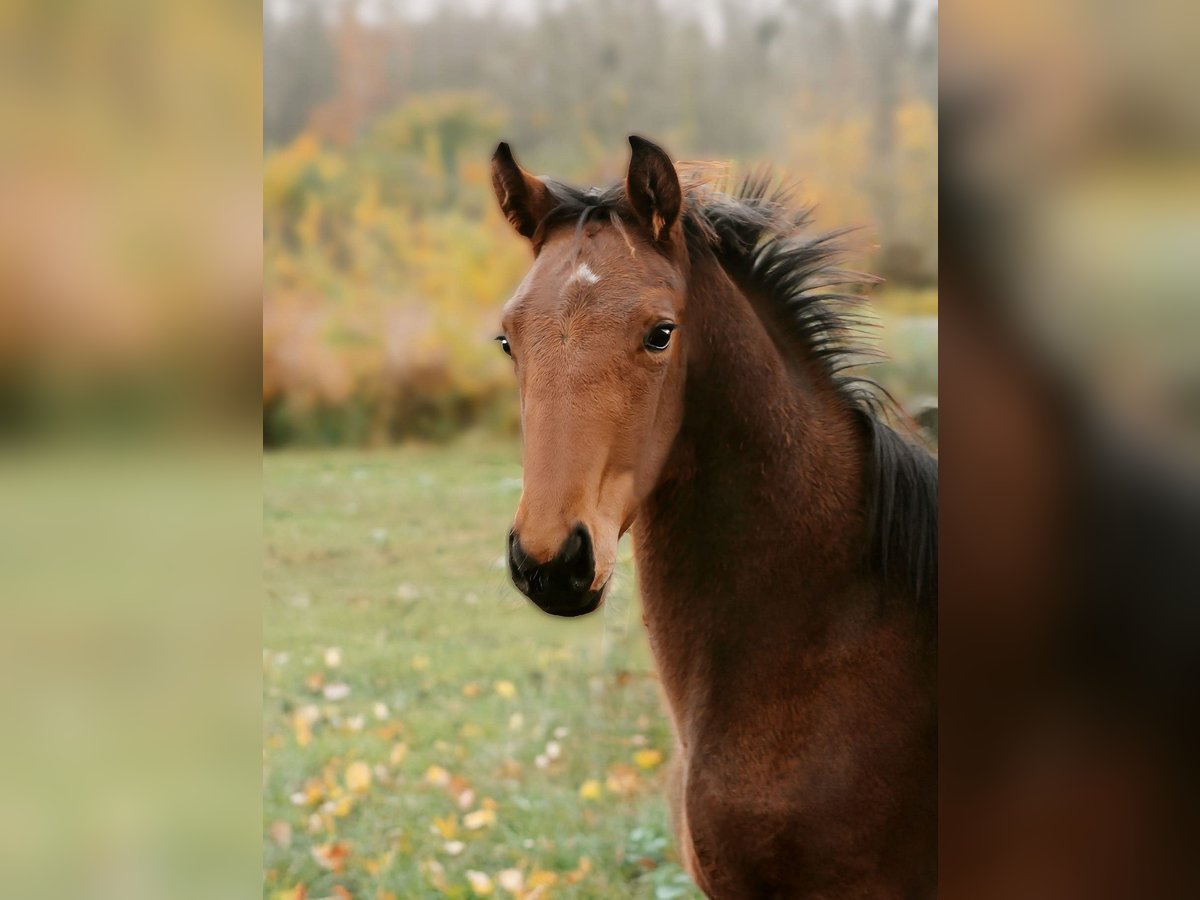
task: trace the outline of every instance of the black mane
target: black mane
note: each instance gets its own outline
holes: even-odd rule
[[[938,462],[928,451],[898,434],[884,419],[898,410],[890,395],[873,381],[848,370],[880,358],[863,333],[872,324],[859,315],[867,301],[852,291],[856,285],[876,279],[840,268],[843,232],[810,234],[812,209],[793,207],[794,190],[764,170],[742,180],[734,189],[726,192],[699,173],[685,180],[683,224],[690,253],[712,253],[726,270],[767,298],[807,364],[819,366],[858,421],[868,444],[867,497],[871,564],[882,576],[936,615],[938,522],[937,503]],[[538,228],[574,222],[577,235],[589,219],[604,218],[618,228],[633,227],[634,217],[621,183],[605,189],[582,189],[545,179],[556,206]]]

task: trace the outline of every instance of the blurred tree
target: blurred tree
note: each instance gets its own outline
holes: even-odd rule
[[[498,139],[509,139],[533,170],[595,184],[621,175],[629,132],[660,139],[679,158],[773,163],[801,181],[803,198],[817,203],[820,226],[863,225],[876,244],[859,263],[910,289],[914,309],[935,308],[937,209],[936,16],[917,17],[911,0],[846,9],[838,0],[779,0],[770,4],[720,0],[702,9],[674,0],[534,0],[518,14],[504,6],[445,0],[419,12],[402,0],[294,0],[269,12],[266,41],[264,205],[264,402],[271,440],[381,441],[413,433],[437,436],[485,419],[511,428],[515,415],[505,359],[490,345],[497,309],[522,275],[528,253],[493,207],[487,162]]]

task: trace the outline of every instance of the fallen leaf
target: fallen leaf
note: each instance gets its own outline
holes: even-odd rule
[[[429,784],[441,787],[446,787],[449,783],[451,778],[450,774],[445,768],[435,765],[431,765],[426,771],[424,778]]]
[[[444,817],[435,817],[433,821],[433,830],[437,833],[441,835],[443,839],[448,840],[454,839],[457,833],[458,823],[457,815],[450,814]]]
[[[643,769],[650,769],[660,764],[663,759],[663,755],[661,751],[653,749],[644,749],[634,753],[633,758],[636,765]]]
[[[526,885],[530,888],[543,888],[552,886],[558,882],[558,876],[555,872],[548,870],[535,870],[529,874]]]
[[[443,893],[447,891],[447,886],[444,867],[437,861],[433,859],[425,860],[421,865],[421,868],[425,873],[432,886],[437,890]]]
[[[408,752],[408,746],[404,743],[395,743],[392,748],[389,755],[389,763],[393,766],[399,766],[404,760]]]
[[[363,860],[363,867],[370,875],[377,875],[391,867],[395,856],[395,848],[376,858]]]
[[[447,854],[452,856],[456,856],[462,853],[465,848],[465,844],[461,841],[455,840],[447,841],[444,845],[444,849]]]
[[[318,866],[331,872],[338,873],[344,870],[346,860],[350,853],[350,846],[344,842],[330,843],[315,845],[311,848],[311,855]]]
[[[299,710],[293,717],[293,727],[295,734],[297,745],[301,747],[306,747],[311,743],[312,735],[311,720]]]
[[[342,653],[339,647],[330,647],[325,650],[323,655],[324,663],[327,668],[338,668],[342,663]]]
[[[499,680],[494,683],[494,690],[499,696],[510,699],[516,696],[516,688],[513,682],[506,680]]]
[[[641,784],[641,778],[635,768],[622,764],[617,764],[612,767],[606,779],[606,787],[613,793],[620,797],[628,796],[636,792]]]
[[[495,824],[496,818],[496,814],[494,810],[485,808],[466,814],[463,818],[463,826],[469,830],[480,830]]]
[[[582,784],[579,790],[579,796],[585,800],[595,800],[599,799],[602,793],[602,787],[599,781],[594,779],[589,779]]]
[[[577,868],[566,874],[563,877],[564,882],[568,884],[576,884],[592,871],[592,865],[589,857],[584,856],[580,858]]]
[[[372,773],[370,767],[365,761],[359,760],[350,764],[347,768],[344,777],[346,788],[352,792],[361,794],[366,793],[372,782]]]
[[[301,806],[311,806],[320,802],[324,797],[325,791],[323,783],[317,778],[307,780],[302,791],[295,792],[291,796],[291,800],[294,805]]]
[[[278,846],[285,848],[290,846],[292,838],[292,828],[291,824],[283,820],[276,820],[269,826],[268,833],[271,840]]]
[[[497,873],[496,880],[497,884],[504,890],[513,894],[519,894],[523,891],[524,885],[524,879],[523,874],[519,868],[508,868]]]
[[[487,896],[493,893],[494,887],[491,879],[486,873],[474,870],[467,870],[465,874],[473,892],[477,896]]]
[[[420,671],[427,670],[431,664],[429,657],[422,655],[412,657],[411,665],[414,670]]]
[[[332,702],[336,702],[347,698],[351,692],[350,688],[347,684],[340,682],[335,682],[324,686],[323,691],[324,698]]]

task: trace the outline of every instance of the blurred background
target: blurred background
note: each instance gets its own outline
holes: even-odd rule
[[[895,364],[877,374],[902,402],[936,395],[937,225],[937,25],[935,4],[905,0],[875,4],[840,0],[523,2],[519,3],[280,0],[266,3],[264,105],[264,443],[271,448],[294,444],[377,445],[408,437],[440,439],[476,426],[512,435],[516,396],[505,359],[490,345],[500,308],[528,266],[529,254],[494,206],[489,173],[490,154],[499,140],[509,140],[526,169],[581,184],[606,184],[623,175],[629,133],[652,135],[678,159],[749,165],[769,163],[802,186],[802,202],[816,204],[816,227],[858,226],[850,262],[888,280],[875,299],[882,313],[900,320],[883,331]]]

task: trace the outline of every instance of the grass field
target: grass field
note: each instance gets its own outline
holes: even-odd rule
[[[510,587],[500,554],[521,487],[517,445],[470,437],[450,447],[407,447],[379,452],[305,451],[268,455],[264,461],[264,574],[267,597],[264,627],[264,897],[416,898],[431,897],[698,898],[677,863],[671,844],[662,783],[671,742],[645,642],[627,545],[612,594],[600,612],[580,620],[557,620],[541,614]]]

